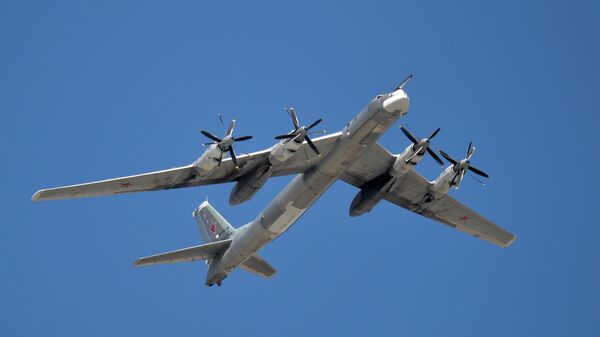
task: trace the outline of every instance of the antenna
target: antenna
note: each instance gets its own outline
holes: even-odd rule
[[[403,88],[414,75],[415,74],[411,74],[405,78],[396,89],[396,90],[403,89]]]

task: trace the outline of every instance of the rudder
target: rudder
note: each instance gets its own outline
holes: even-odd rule
[[[205,242],[212,242],[224,240],[229,238],[234,234],[235,229],[208,201],[204,201],[192,214],[195,219],[202,237]]]

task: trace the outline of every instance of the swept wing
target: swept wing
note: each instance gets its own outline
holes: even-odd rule
[[[32,200],[49,200],[109,195],[124,193],[162,190],[222,183],[236,181],[268,159],[270,148],[257,152],[241,155],[237,157],[238,164],[240,168],[236,170],[231,158],[224,159],[220,165],[204,176],[198,176],[193,165],[184,166],[171,169],[123,177],[87,183],[40,190],[32,196]],[[273,176],[287,175],[300,173],[317,164],[323,158],[315,155],[305,141],[295,155],[280,165],[275,166]],[[332,150],[333,145],[340,136],[340,132],[316,138],[313,141],[323,155]]]
[[[444,195],[439,199],[425,203],[424,198],[428,191],[430,182],[413,170],[410,170],[397,181],[384,197],[388,201],[421,215],[435,220],[451,227],[505,248],[517,238],[512,234],[448,195]],[[359,188],[369,181],[386,172],[395,160],[394,156],[380,145],[375,143],[347,170],[341,178],[348,183]]]

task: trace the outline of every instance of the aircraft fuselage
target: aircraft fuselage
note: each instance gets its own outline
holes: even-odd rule
[[[267,206],[253,221],[239,228],[234,235],[230,247],[219,257],[211,261],[206,280],[206,285],[218,284],[234,269],[268,243],[272,241],[286,231],[340,176],[370,145],[377,141],[380,137],[393,123],[407,112],[409,107],[409,99],[407,95],[401,88],[392,93],[379,96],[368,104],[355,118],[348,122],[337,141],[332,151],[315,166],[307,171],[296,176]]]

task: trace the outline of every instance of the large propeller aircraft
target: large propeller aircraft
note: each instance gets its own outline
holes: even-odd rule
[[[338,179],[358,188],[359,192],[351,203],[350,216],[356,216],[368,212],[383,199],[401,207],[502,247],[507,247],[515,240],[515,236],[448,195],[449,188],[458,187],[467,170],[487,178],[485,173],[470,164],[475,148],[469,143],[466,157],[459,161],[440,150],[440,154],[451,163],[433,182],[428,181],[414,170],[426,153],[442,166],[442,161],[430,147],[431,140],[439,133],[439,127],[427,138],[419,139],[403,126],[400,130],[411,142],[401,154],[393,155],[376,142],[394,123],[409,111],[409,98],[404,88],[412,74],[390,93],[379,95],[369,102],[341,131],[311,139],[310,134],[321,133],[310,130],[323,121],[319,118],[307,126],[301,126],[295,108],[287,110],[295,128],[288,133],[274,138],[280,141],[269,148],[253,153],[237,156],[233,148],[234,143],[252,138],[252,136],[234,137],[235,120],[231,121],[224,137],[220,138],[202,129],[201,133],[212,141],[202,155],[190,165],[154,172],[82,184],[40,190],[32,196],[32,200],[48,200],[162,190],[231,182],[235,183],[230,196],[230,203],[235,205],[248,200],[273,176],[296,175],[291,181],[252,221],[236,229],[206,201],[192,212],[205,243],[200,245],[142,258],[135,262],[135,266],[202,260],[207,261],[208,269],[205,285],[219,285],[236,267],[270,279],[275,273],[275,269],[257,254],[258,250],[282,234]]]

